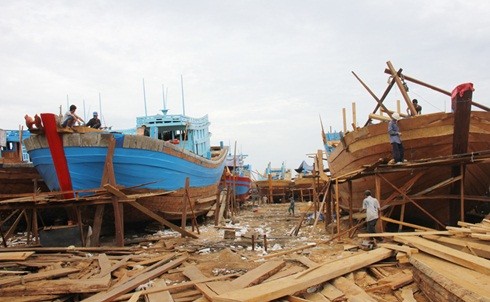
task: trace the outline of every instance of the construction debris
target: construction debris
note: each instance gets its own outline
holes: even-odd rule
[[[166,229],[160,230],[155,234],[125,240],[133,244],[124,247],[62,248],[49,248],[21,246],[0,249],[0,295],[4,301],[175,301],[294,301],[490,301],[488,286],[490,279],[490,243],[471,234],[480,234],[488,226],[485,220],[480,224],[459,223],[461,228],[438,231],[368,234],[351,239],[346,235],[337,237],[326,232],[324,225],[307,225],[298,230],[298,236],[289,236],[289,230],[297,225],[302,216],[292,217],[287,214],[287,204],[268,204],[257,207],[244,207],[234,221],[220,226],[201,226],[199,238],[182,238],[178,232]],[[364,251],[362,246],[366,236],[385,237],[384,243],[375,243],[370,250]],[[299,203],[299,211],[305,211],[311,207]],[[349,229],[348,221],[343,221],[342,229]]]

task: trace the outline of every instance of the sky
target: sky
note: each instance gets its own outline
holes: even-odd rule
[[[303,160],[312,165],[311,155],[322,149],[320,117],[326,130],[343,131],[342,109],[346,109],[348,130],[352,130],[354,102],[356,107],[356,124],[363,125],[377,103],[352,75],[353,70],[379,98],[387,87],[388,76],[384,72],[388,61],[409,76],[448,91],[462,83],[474,83],[473,101],[490,106],[490,4],[487,0],[341,1],[284,0],[258,1],[219,0],[75,1],[0,1],[0,129],[17,129],[24,124],[24,114],[67,111],[67,103],[78,105],[77,113],[89,119],[92,111],[100,111],[104,125],[125,130],[135,126],[136,117],[145,115],[144,78],[147,115],[158,114],[163,107],[162,91],[166,92],[168,114],[186,114],[193,117],[209,116],[212,145],[222,141],[235,152],[245,154],[254,171],[263,172],[269,162],[275,167],[297,168]],[[417,98],[425,113],[450,110],[450,97],[407,81],[410,98]],[[396,110],[396,100],[404,100],[395,87],[385,100],[386,107]],[[181,77],[183,81],[184,99],[182,95]]]

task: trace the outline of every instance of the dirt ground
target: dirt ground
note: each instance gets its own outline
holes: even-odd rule
[[[289,250],[307,246],[306,248],[287,255],[284,257],[306,256],[314,262],[321,263],[331,259],[344,258],[356,252],[343,250],[345,246],[358,245],[363,241],[356,237],[352,239],[344,238],[323,244],[318,243],[327,241],[333,234],[326,232],[324,223],[320,220],[314,228],[314,221],[305,219],[299,231],[297,236],[289,235],[298,224],[303,214],[309,207],[309,203],[304,203],[296,203],[296,212],[294,216],[288,213],[289,204],[269,204],[254,206],[248,203],[242,206],[239,212],[225,221],[222,225],[215,227],[212,220],[199,227],[200,234],[198,239],[174,239],[175,249],[190,252],[193,260],[200,270],[209,277],[227,273],[243,273],[262,264],[270,254],[283,252]],[[234,234],[236,239],[224,239],[226,230]],[[256,236],[254,248],[252,251],[252,234]]]

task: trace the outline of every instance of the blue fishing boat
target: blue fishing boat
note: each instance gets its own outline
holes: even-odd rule
[[[165,108],[161,114],[136,118],[136,128],[114,132],[103,131],[82,126],[76,126],[68,129],[59,127],[59,118],[51,114],[41,114],[42,130],[36,129],[37,134],[24,141],[27,150],[34,165],[52,191],[85,191],[98,188],[102,185],[104,169],[111,141],[115,141],[112,162],[116,184],[128,193],[171,192],[167,194],[143,198],[138,202],[167,219],[180,219],[184,208],[190,213],[189,206],[184,206],[183,199],[187,177],[189,180],[188,190],[195,216],[205,214],[215,202],[219,183],[223,172],[227,150],[224,146],[211,147],[208,116],[193,118],[181,114],[170,115]],[[137,213],[128,213],[126,220],[142,220],[144,216]],[[49,125],[55,123],[54,128],[54,138],[50,138]]]
[[[225,163],[226,169],[225,182],[226,186],[233,189],[238,201],[243,203],[250,197],[251,191],[252,180],[251,179],[251,165],[244,163],[245,158],[249,155],[241,154],[237,155],[233,155],[229,153],[226,158]]]

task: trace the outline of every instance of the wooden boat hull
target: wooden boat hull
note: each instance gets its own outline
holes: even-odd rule
[[[286,197],[290,194],[290,190],[291,182],[290,180],[260,180],[255,182],[256,186],[261,196],[266,196],[270,199],[272,196],[272,201],[269,200],[269,202],[285,202]]]
[[[189,178],[189,192],[191,196],[191,200],[196,206],[195,212],[200,215],[205,214],[212,205],[212,201],[199,203],[197,199],[205,199],[211,197],[216,197],[218,185],[223,172],[226,149],[222,149],[219,154],[211,159],[204,158],[166,142],[139,135],[127,135],[112,133],[89,132],[91,133],[77,133],[63,134],[62,138],[64,151],[67,162],[73,189],[79,191],[100,188],[110,139],[114,138],[116,142],[112,159],[115,181],[118,186],[124,187],[126,193],[151,192],[173,192],[169,194],[139,200],[137,201],[166,217],[181,217],[181,210],[186,178]],[[56,171],[45,135],[34,135],[24,142],[36,168],[52,191],[56,191],[60,188],[56,175]],[[147,217],[140,216],[138,211],[132,211],[125,214],[129,221]],[[188,218],[192,215],[188,206]]]
[[[40,175],[31,163],[19,163],[15,164],[0,164],[0,200],[16,197],[20,194],[33,193],[37,190],[48,191],[47,187],[44,183]]]
[[[448,156],[452,154],[453,140],[454,115],[450,113],[435,113],[433,114],[420,115],[398,121],[405,150],[405,160],[411,161]],[[381,123],[360,128],[352,132],[346,133],[342,141],[328,158],[328,164],[333,178],[341,177],[360,169],[364,166],[374,164],[380,159],[391,159],[391,146],[388,139],[387,130],[387,123]],[[451,177],[451,166],[438,166],[420,170],[411,170],[402,172],[382,174],[388,181],[398,188],[413,178],[415,173],[424,173],[414,185],[409,192],[413,193],[420,192]],[[490,113],[476,111],[471,113],[468,143],[468,152],[476,152],[484,150],[490,150]],[[489,192],[490,164],[484,163],[476,165],[467,165],[464,183],[464,192],[468,195],[485,195]],[[374,177],[364,177],[352,180],[352,208],[357,209],[361,208],[364,190],[375,190],[375,182]],[[442,220],[447,220],[449,210],[446,203],[431,201],[421,201],[421,205]],[[339,186],[339,191],[341,206],[348,209],[350,199],[349,188],[346,183]],[[388,185],[384,185],[381,194],[381,203],[393,193],[394,189]],[[408,215],[415,217],[424,216],[418,209],[414,208]],[[438,194],[449,194],[450,186],[446,186],[438,190]]]

